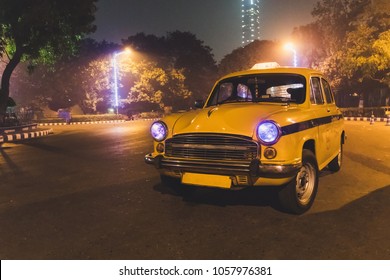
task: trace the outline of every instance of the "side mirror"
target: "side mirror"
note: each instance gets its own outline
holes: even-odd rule
[[[202,100],[196,100],[194,106],[196,108],[203,108],[205,104],[206,103]]]

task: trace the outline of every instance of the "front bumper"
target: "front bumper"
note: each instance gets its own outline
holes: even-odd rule
[[[196,173],[212,174],[232,176],[243,175],[252,177],[275,178],[290,178],[296,175],[301,167],[301,163],[284,165],[262,164],[259,160],[245,161],[212,161],[185,159],[166,158],[160,155],[154,157],[151,153],[145,156],[145,163],[154,165],[158,169],[163,169],[181,173],[187,172]]]

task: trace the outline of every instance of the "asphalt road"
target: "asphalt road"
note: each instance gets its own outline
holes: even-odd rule
[[[249,189],[241,191],[229,191],[210,189],[197,190],[192,197],[182,197],[160,185],[157,171],[143,162],[143,156],[151,150],[152,142],[148,134],[149,121],[135,121],[123,124],[104,124],[55,127],[53,135],[24,143],[4,144],[0,151],[0,259],[299,259],[390,259],[390,127],[382,123],[345,122],[348,136],[342,170],[334,175],[325,170],[321,175],[318,195],[312,209],[301,217],[281,212],[268,191],[260,189]]]

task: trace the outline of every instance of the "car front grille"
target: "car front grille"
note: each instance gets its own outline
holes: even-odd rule
[[[169,157],[195,159],[220,160],[250,161],[257,158],[258,152],[258,144],[248,137],[244,137],[228,135],[214,134],[182,134],[166,140],[165,147],[165,156]]]

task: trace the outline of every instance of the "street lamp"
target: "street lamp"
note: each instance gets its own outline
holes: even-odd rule
[[[295,48],[293,44],[292,43],[288,43],[285,45],[285,49],[293,52],[293,66],[296,67],[297,67],[298,63],[297,62],[297,53]]]
[[[126,48],[126,49],[120,52],[115,52],[113,55],[112,62],[113,66],[114,84],[114,94],[115,100],[116,114],[118,115],[119,102],[118,91],[118,72],[117,57],[122,54],[127,54],[128,56],[131,52],[132,51],[128,48]]]

